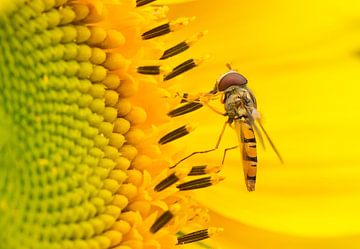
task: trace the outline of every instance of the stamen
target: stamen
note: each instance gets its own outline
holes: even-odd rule
[[[198,179],[187,182],[177,185],[177,188],[181,191],[191,190],[196,189],[202,188],[214,185],[224,179],[224,177],[215,175],[216,176],[211,176]]]
[[[180,179],[174,174],[176,173],[173,173],[170,175],[158,184],[156,185],[154,189],[155,191],[159,192],[165,189],[178,181]]]
[[[183,115],[194,111],[202,107],[203,105],[203,104],[195,102],[190,102],[188,103],[170,111],[167,115],[171,117],[175,117]]]
[[[175,67],[172,72],[171,72],[167,75],[164,77],[164,81],[169,80],[191,69],[195,67],[196,67],[195,61],[192,59],[190,59],[186,61]]]
[[[184,167],[180,168],[177,168],[175,172],[171,174],[154,187],[154,190],[158,192],[159,192],[169,187],[175,183],[179,180],[183,178],[189,174],[190,168]]]
[[[189,24],[189,22],[195,19],[194,17],[190,18],[189,18],[183,17],[185,18],[179,18],[175,20],[165,24],[163,24],[152,29],[142,34],[142,39],[146,40],[149,39],[164,35],[170,33],[171,31],[175,31],[179,29],[188,24]]]
[[[181,236],[177,238],[178,242],[177,245],[181,245],[195,242],[203,240],[208,238],[214,234],[218,232],[220,232],[224,230],[221,228],[208,228],[210,229],[205,229],[194,232],[187,234]]]
[[[181,245],[195,242],[209,238],[208,229],[205,229],[201,230],[187,234],[184,235],[180,237],[178,237],[178,241],[177,245]]]
[[[208,165],[200,165],[198,166],[193,166],[189,174],[187,175],[191,176],[198,175],[202,175],[206,174],[205,170],[207,166]]]
[[[151,233],[155,233],[167,224],[174,216],[170,210],[166,211],[159,217],[158,218],[151,227],[150,230]]]
[[[153,38],[167,34],[171,32],[170,28],[170,24],[168,23],[161,25],[150,30],[142,34],[142,39],[145,40]]]
[[[180,237],[178,237],[178,241],[177,245],[182,245],[192,243],[209,238],[210,237],[215,233],[223,231],[223,229],[221,228],[217,228],[213,227],[211,228],[205,229],[194,232],[187,234],[183,235]]]
[[[165,65],[166,66],[162,65],[163,66],[141,66],[137,67],[137,72],[143,74],[154,75],[165,74],[171,71],[169,67]]]
[[[207,165],[201,165],[197,166],[193,166],[188,176],[201,175],[212,173],[216,173],[220,172],[221,168],[221,166],[215,165],[211,166]]]
[[[179,43],[176,45],[170,48],[165,51],[160,59],[161,60],[166,59],[170,57],[174,56],[186,50],[203,37],[207,32],[208,31],[202,31],[204,32],[199,32],[199,33],[189,38],[189,39]]]
[[[161,138],[158,142],[160,144],[165,144],[182,137],[190,133],[195,127],[191,125],[185,125],[172,131]]]
[[[173,71],[168,74],[164,77],[164,81],[170,80],[171,79],[193,68],[197,66],[207,58],[208,57],[203,57],[205,58],[195,59],[190,59],[182,63],[174,68]]]
[[[136,0],[136,7],[140,7],[155,1],[156,0]]]
[[[160,72],[160,66],[141,66],[137,68],[137,72],[143,74],[156,75],[160,74],[161,70]]]
[[[174,56],[190,48],[189,44],[188,44],[184,41],[170,48],[165,51],[160,59],[161,60],[166,59],[170,57]]]

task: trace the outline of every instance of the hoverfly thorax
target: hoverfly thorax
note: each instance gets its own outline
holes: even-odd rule
[[[251,92],[245,87],[235,85],[230,87],[224,91],[224,105],[226,113],[230,120],[239,119],[252,119],[248,116],[256,110],[256,104],[255,99]]]

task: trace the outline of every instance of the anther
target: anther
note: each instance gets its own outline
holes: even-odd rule
[[[154,190],[158,192],[162,191],[163,190],[177,182],[180,179],[174,174],[176,173],[173,173],[171,174],[166,178],[160,182],[160,183],[155,186]]]
[[[191,190],[196,189],[202,188],[214,185],[224,179],[225,178],[220,176],[214,175],[216,176],[210,176],[202,178],[201,178],[187,182],[177,185],[177,188],[181,191]]]
[[[175,117],[183,115],[194,111],[201,108],[203,105],[203,104],[195,102],[189,102],[177,108],[170,111],[167,115],[171,117]]]
[[[187,40],[184,41],[179,43],[176,45],[170,48],[165,51],[160,59],[161,60],[166,59],[170,57],[174,56],[186,50],[207,33],[207,31],[202,31],[204,32],[200,32],[194,36],[193,36]]]
[[[190,172],[189,172],[188,176],[203,175],[211,173],[218,173],[222,167],[218,166],[200,165],[198,166],[194,166],[192,167]]]
[[[136,0],[136,7],[140,7],[155,1],[156,0]]]
[[[142,34],[142,39],[145,40],[153,38],[167,34],[171,32],[170,25],[170,23],[166,23],[156,27]]]
[[[167,224],[174,216],[170,210],[166,211],[159,217],[158,218],[151,227],[150,230],[151,233],[155,233]]]
[[[156,75],[160,74],[160,66],[141,66],[137,68],[137,72],[143,74]]]
[[[169,69],[165,66],[141,66],[137,67],[137,72],[141,74],[155,75],[159,75],[160,74],[169,72]]]
[[[205,229],[201,230],[187,234],[184,235],[178,238],[178,243],[176,244],[181,245],[191,243],[203,240],[209,238],[208,229]]]
[[[190,18],[189,18],[183,17],[185,18],[179,18],[175,20],[168,23],[163,24],[152,29],[142,34],[142,39],[146,40],[149,39],[164,35],[176,30],[177,30],[186,25],[190,23],[189,22],[195,19],[194,17]]]
[[[186,168],[186,167],[184,168],[177,168],[175,172],[171,174],[154,187],[154,190],[158,192],[159,192],[169,187],[184,177],[189,174],[190,168]]]
[[[180,138],[190,133],[194,128],[194,126],[190,125],[185,125],[172,131],[161,138],[160,139],[158,142],[160,144],[165,144]]]
[[[161,60],[166,59],[170,57],[174,56],[190,48],[189,44],[188,44],[184,41],[170,48],[165,51],[164,52],[160,59]]]
[[[177,185],[177,188],[181,191],[190,190],[207,187],[212,185],[211,182],[211,177],[209,176],[210,177],[206,177],[194,180]]]
[[[177,238],[178,242],[177,245],[181,245],[195,242],[203,240],[208,238],[214,234],[218,232],[220,232],[224,230],[221,228],[208,228],[210,229],[205,229],[197,231],[187,234],[181,236]]]
[[[203,57],[205,58],[195,59],[190,59],[182,63],[174,68],[173,71],[166,75],[165,75],[163,80],[166,81],[171,79],[193,68],[197,66],[204,61],[207,57]]]
[[[194,59],[190,59],[186,61],[175,67],[172,72],[171,72],[165,76],[164,77],[164,81],[169,80],[191,69],[195,67],[196,67],[196,65]]]
[[[206,169],[207,165],[201,165],[197,166],[193,166],[191,170],[188,175],[191,176],[198,175],[202,175],[206,174]]]

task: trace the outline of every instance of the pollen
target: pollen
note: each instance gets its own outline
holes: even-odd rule
[[[205,209],[183,192],[211,186],[224,179],[216,174],[222,169],[218,166],[198,165],[184,165],[169,169],[175,154],[180,152],[175,148],[163,146],[192,133],[195,124],[182,125],[175,118],[203,107],[198,101],[187,102],[172,110],[177,99],[171,97],[174,92],[162,83],[181,75],[201,64],[205,58],[186,59],[180,58],[184,62],[172,69],[167,59],[181,54],[200,40],[207,32],[200,32],[176,45],[171,45],[160,37],[186,27],[194,18],[181,17],[167,21],[168,6],[153,4],[154,0],[120,1],[108,1],[31,0],[27,1],[16,1],[8,8],[0,8],[0,19],[0,212],[1,246],[8,249],[25,248],[175,248],[179,245],[195,242],[210,237],[215,229],[207,228],[208,216]],[[179,237],[178,234],[195,227],[203,229]]]

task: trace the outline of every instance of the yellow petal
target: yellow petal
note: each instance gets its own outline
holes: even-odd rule
[[[233,230],[237,225],[253,227],[251,238],[259,238],[255,233],[259,230],[285,239],[291,236],[296,241],[300,241],[301,236],[316,237],[332,236],[334,242],[359,240],[353,237],[338,238],[342,236],[354,236],[360,233],[358,210],[360,206],[359,182],[360,176],[358,149],[359,134],[357,130],[360,122],[357,114],[360,106],[358,99],[360,76],[359,71],[360,62],[355,52],[359,50],[360,33],[358,24],[360,4],[351,0],[343,2],[329,1],[312,1],[290,2],[277,0],[256,2],[225,1],[220,4],[214,1],[200,1],[182,4],[174,8],[189,16],[197,13],[197,23],[190,28],[207,28],[210,32],[199,47],[194,47],[195,53],[212,52],[211,58],[201,69],[205,73],[189,72],[190,81],[184,82],[182,91],[191,93],[210,91],[216,78],[227,70],[223,65],[228,61],[249,79],[248,84],[257,97],[258,109],[262,114],[264,124],[285,160],[285,165],[281,165],[268,144],[266,152],[260,149],[256,192],[247,193],[243,182],[241,158],[238,150],[229,151],[222,174],[227,177],[224,183],[197,194],[198,200],[235,224]],[[188,152],[210,149],[215,143],[225,118],[203,108],[190,116],[192,120],[199,120],[199,127],[192,136],[194,142],[189,145]],[[236,145],[236,133],[228,128],[223,138],[221,148],[215,152],[189,159],[186,163],[195,165],[221,162],[224,148]],[[232,243],[238,248],[241,243],[234,232],[228,239],[239,243]],[[218,110],[223,110],[221,103],[214,103]],[[287,248],[308,248],[292,246]]]

